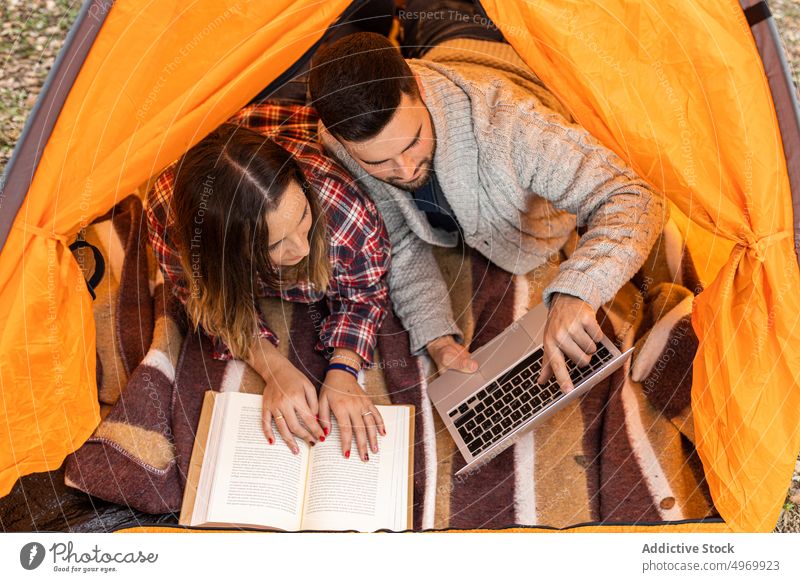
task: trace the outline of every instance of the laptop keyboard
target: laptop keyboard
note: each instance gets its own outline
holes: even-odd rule
[[[513,431],[545,408],[564,397],[554,376],[543,386],[538,386],[536,382],[542,363],[543,347],[532,353],[508,371],[452,409],[449,414],[470,452],[476,455]],[[568,359],[567,364],[572,383],[576,388],[615,356],[600,342],[588,365],[582,368]]]

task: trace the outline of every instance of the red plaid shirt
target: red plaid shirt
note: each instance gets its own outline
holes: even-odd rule
[[[347,348],[354,351],[368,364],[372,364],[377,331],[386,313],[388,295],[385,277],[390,263],[389,240],[379,214],[372,201],[361,193],[351,177],[324,155],[316,137],[317,119],[315,111],[309,107],[266,104],[247,106],[229,120],[268,136],[294,155],[305,177],[318,196],[327,221],[332,276],[326,293],[316,290],[306,281],[279,292],[269,288],[256,276],[256,287],[258,296],[279,297],[288,301],[306,303],[317,302],[326,297],[331,314],[322,321],[317,349]],[[170,201],[174,182],[174,163],[160,175],[148,196],[147,212],[149,239],[165,276],[172,282],[174,294],[184,303],[188,297],[189,287],[180,263],[177,249],[170,237],[172,222]],[[258,335],[278,344],[277,338],[256,305],[259,314]],[[219,338],[212,338],[215,346],[213,358],[225,360],[233,359],[229,349]]]

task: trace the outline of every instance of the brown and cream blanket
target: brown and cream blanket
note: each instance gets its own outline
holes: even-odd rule
[[[643,269],[597,315],[605,331],[622,348],[637,346],[632,360],[608,380],[469,476],[454,476],[464,462],[427,398],[426,389],[433,370],[427,357],[410,357],[407,334],[391,313],[380,330],[378,365],[364,373],[364,389],[380,404],[413,404],[416,408],[413,529],[500,528],[515,525],[542,525],[560,528],[583,523],[646,523],[704,518],[716,516],[693,444],[690,408],[691,364],[697,343],[690,324],[692,297],[702,289],[678,230],[669,222]],[[87,240],[101,249],[107,261],[106,274],[96,291],[98,393],[104,419],[88,442],[66,461],[66,484],[98,497],[153,514],[179,511],[204,390],[262,392],[264,383],[243,361],[220,362],[210,358],[210,342],[201,334],[189,332],[181,306],[163,280],[148,247],[140,200],[132,195],[86,231]],[[449,286],[454,310],[472,348],[478,348],[541,300],[541,293],[577,240],[577,232],[572,242],[546,264],[521,278],[500,270],[469,249],[441,250],[436,255]],[[294,304],[264,299],[261,307],[281,339],[281,350],[319,386],[326,360],[313,351],[316,323],[327,313],[325,304]]]

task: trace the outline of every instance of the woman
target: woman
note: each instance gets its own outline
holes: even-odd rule
[[[305,107],[258,104],[246,108],[187,152],[178,162],[164,171],[149,194],[147,213],[150,240],[163,271],[184,304],[190,321],[214,339],[216,359],[242,358],[265,379],[263,403],[263,429],[270,445],[275,443],[272,421],[292,452],[299,453],[294,435],[313,445],[329,434],[331,411],[340,426],[342,454],[349,459],[353,431],[361,460],[368,461],[368,448],[377,453],[377,433],[386,434],[380,414],[356,381],[360,366],[371,364],[378,329],[386,311],[388,298],[385,275],[389,266],[389,244],[383,223],[371,201],[360,193],[351,178],[324,156],[315,138],[316,118],[313,110]],[[308,303],[327,299],[331,314],[322,322],[318,347],[331,356],[319,397],[309,379],[276,349],[277,339],[256,305],[259,296],[275,296],[287,301]]]

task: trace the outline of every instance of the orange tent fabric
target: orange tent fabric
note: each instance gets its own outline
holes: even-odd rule
[[[587,129],[626,160],[699,227],[714,234],[713,244],[733,248],[715,279],[693,304],[693,326],[701,343],[694,364],[692,403],[698,446],[714,502],[724,519],[740,530],[769,531],[775,526],[800,445],[800,352],[800,274],[793,245],[791,193],[775,111],[759,54],[740,6],[733,0],[699,3],[686,0],[663,3],[617,0],[593,3],[544,0],[535,3],[483,0],[482,4],[515,48]],[[693,255],[699,260],[716,249],[696,246]]]
[[[243,2],[196,1],[191,3],[170,0],[144,6],[136,1],[115,2],[67,99],[14,226],[0,256],[0,431],[0,495],[6,495],[20,475],[58,468],[66,455],[85,442],[99,422],[95,377],[94,326],[91,303],[81,271],[66,244],[86,225],[171,162],[240,108],[320,38],[331,22],[349,4],[349,0]]]
[[[773,528],[800,443],[795,411],[800,409],[800,356],[788,348],[799,345],[800,275],[792,244],[791,198],[775,113],[758,53],[738,3],[732,0],[709,3],[606,0],[594,3],[559,0],[482,0],[483,7],[529,64],[572,111],[576,119],[662,191],[685,216],[684,226],[701,270],[717,277],[695,303],[693,320],[701,345],[694,367],[693,405],[699,449],[717,508],[733,528],[760,532]],[[94,330],[89,296],[76,263],[66,246],[79,229],[187,150],[293,63],[350,3],[346,0],[196,1],[189,4],[168,0],[145,7],[131,0],[118,0],[113,6],[65,104],[0,259],[0,393],[4,445],[0,449],[0,495],[7,493],[20,474],[52,469],[89,436],[99,420],[94,379]]]

